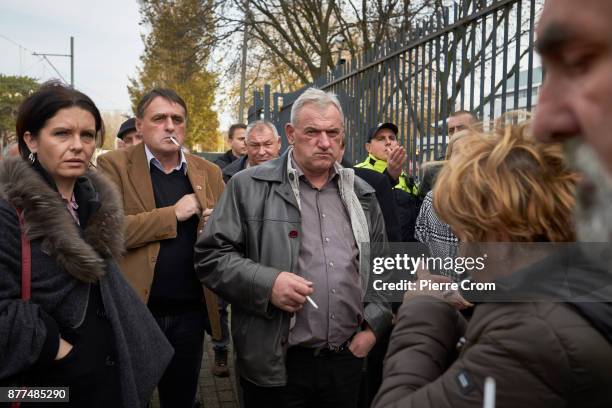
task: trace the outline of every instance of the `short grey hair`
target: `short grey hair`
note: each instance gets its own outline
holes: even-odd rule
[[[276,138],[276,139],[280,139],[280,137],[274,124],[268,121],[264,120],[258,120],[256,121],[251,123],[246,127],[245,141],[249,142],[248,141],[250,134],[255,130],[264,127],[270,129]]]
[[[318,107],[323,109],[330,105],[336,106],[340,114],[342,123],[344,123],[344,117],[342,108],[339,100],[336,94],[311,87],[301,94],[293,104],[291,109],[290,122],[294,125],[296,125],[296,120],[299,112],[306,104],[314,104]]]

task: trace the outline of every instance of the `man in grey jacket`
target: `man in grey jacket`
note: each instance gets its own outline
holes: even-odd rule
[[[309,88],[294,103],[286,133],[292,148],[279,158],[238,173],[232,178],[196,246],[196,269],[203,283],[233,304],[232,334],[237,355],[237,367],[247,407],[272,406],[319,406],[356,407],[363,361],[379,335],[391,324],[391,312],[383,302],[363,302],[368,275],[359,269],[362,243],[385,241],[384,222],[372,188],[354,175],[352,169],[344,169],[335,163],[344,137],[342,109],[335,95]]]

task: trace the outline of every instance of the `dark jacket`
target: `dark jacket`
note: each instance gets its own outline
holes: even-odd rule
[[[232,177],[196,245],[195,252],[196,269],[202,281],[225,299],[232,304],[232,336],[237,356],[237,369],[242,377],[260,386],[281,386],[286,384],[286,369],[285,362],[291,315],[270,304],[270,292],[280,271],[295,271],[299,255],[301,231],[301,219],[299,207],[294,189],[298,182],[294,173],[290,174],[287,168],[288,151],[279,158],[245,170]],[[362,211],[365,231],[360,228],[356,234],[367,233],[365,241],[380,242],[385,241],[384,222],[373,189],[362,180],[354,176],[352,169],[343,169],[339,167],[339,190],[344,189],[346,200],[356,197],[351,203]],[[391,322],[391,313],[387,305],[381,302],[371,302],[364,305],[364,319],[378,337],[387,330]],[[362,275],[363,295],[370,279],[363,270]],[[361,215],[357,214],[352,219],[357,224]]]
[[[372,407],[465,408],[479,408],[483,406],[483,385],[487,376],[496,380],[496,408],[534,407],[543,408],[551,407],[583,408],[612,407],[612,302],[565,303],[536,302],[516,303],[483,303],[476,306],[469,324],[454,308],[429,296],[420,296],[405,302],[399,311],[385,362],[383,383]],[[544,283],[549,286],[562,284],[545,278]],[[457,356],[458,341],[463,337],[465,341]],[[532,289],[533,275],[526,288]],[[548,276],[552,271],[546,269],[541,272]]]
[[[419,186],[418,198],[423,201],[428,192],[432,190],[438,175],[443,165],[442,161],[437,163],[427,163],[424,167],[424,172],[422,180]],[[444,161],[444,158],[440,159]]]
[[[393,189],[396,205],[401,234],[401,242],[416,242],[415,235],[415,227],[420,207],[420,202],[414,195],[397,188]]]
[[[173,353],[172,349],[149,312],[123,277],[116,263],[123,250],[122,227],[123,212],[117,192],[103,177],[91,172],[78,180],[78,188],[89,191],[91,199],[99,202],[99,209],[90,215],[83,231],[76,225],[58,194],[21,158],[2,160],[0,167],[0,267],[0,381],[35,369],[59,370],[59,364],[83,365],[81,346],[77,343],[66,359],[54,361],[58,347],[60,333],[80,328],[84,321],[93,281],[98,281],[105,314],[112,327],[121,386],[121,397],[124,407],[146,406]],[[32,276],[32,297],[30,302],[25,303],[20,299],[21,261],[20,227],[14,206],[22,207],[31,244]]]
[[[227,183],[231,177],[233,177],[236,173],[245,169],[248,158],[246,154],[223,168],[222,169],[222,174],[224,182]]]
[[[385,175],[369,169],[363,168],[353,168],[356,175],[361,178],[374,188],[376,196],[384,218],[387,235],[389,242],[402,242],[401,230],[398,218],[398,211],[392,186],[388,179]]]
[[[217,158],[214,162],[214,164],[218,165],[223,170],[226,166],[235,161],[239,159],[233,154],[231,149],[230,149],[222,155]]]
[[[420,207],[420,201],[417,197],[417,189],[412,178],[402,172],[399,179],[395,179],[388,173],[386,161],[377,159],[373,156],[369,154],[364,161],[355,165],[354,168],[368,169],[377,172],[386,176],[393,187],[394,198],[396,206],[400,237],[399,242],[415,242],[414,234],[416,221]]]

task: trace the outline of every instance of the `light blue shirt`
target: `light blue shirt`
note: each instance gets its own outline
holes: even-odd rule
[[[162,172],[166,173],[166,171],[157,158],[155,157],[146,144],[145,145],[145,152],[149,169],[150,170],[151,163]],[[180,164],[171,170],[177,170],[182,171],[186,176],[187,172],[187,162],[182,150],[181,148],[180,153]]]

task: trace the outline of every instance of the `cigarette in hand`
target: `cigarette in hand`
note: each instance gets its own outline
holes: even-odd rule
[[[318,309],[318,307],[316,303],[312,300],[310,296],[306,296],[307,301],[316,309]]]

